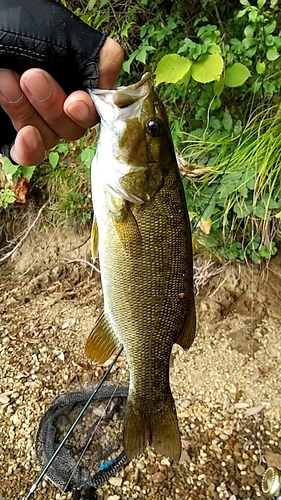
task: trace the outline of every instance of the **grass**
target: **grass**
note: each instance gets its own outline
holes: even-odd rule
[[[189,137],[185,143],[184,154],[188,163],[201,167],[202,175],[194,182],[195,189],[199,198],[205,193],[215,192],[212,202],[208,207],[203,219],[209,217],[215,227],[222,226],[223,233],[226,239],[231,233],[233,241],[239,235],[238,240],[244,242],[244,247],[255,242],[255,250],[263,246],[269,246],[280,230],[281,208],[281,104],[260,107],[252,114],[240,136],[227,136],[215,141]]]

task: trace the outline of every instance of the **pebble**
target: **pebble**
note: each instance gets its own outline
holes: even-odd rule
[[[151,478],[154,483],[161,482],[163,482],[165,479],[165,475],[160,471],[161,472],[157,472],[153,474],[152,474]]]
[[[123,481],[122,477],[112,477],[110,478],[109,479],[109,483],[113,485],[114,486],[118,486],[118,487],[122,485],[122,481]]]
[[[261,457],[265,457],[267,466],[280,464],[279,444],[281,437],[277,400],[278,381],[277,358],[272,356],[267,367],[267,347],[277,345],[277,327],[270,317],[266,317],[266,331],[259,340],[262,345],[251,359],[233,349],[229,344],[229,334],[238,326],[248,328],[239,315],[229,314],[226,307],[225,317],[216,309],[217,318],[210,323],[209,313],[199,317],[197,339],[187,354],[177,347],[171,377],[171,384],[176,406],[183,415],[179,422],[183,445],[183,450],[179,464],[159,455],[150,449],[127,466],[98,490],[98,496],[103,500],[188,500],[255,500],[262,497],[260,485],[265,463],[260,463]],[[101,291],[97,286],[95,296],[91,295],[94,282],[92,276],[88,282],[89,287],[85,293],[87,281],[80,282],[82,294],[79,300],[63,301],[53,305],[49,312],[41,307],[46,300],[46,289],[30,301],[28,307],[19,305],[0,319],[5,327],[3,348],[4,365],[0,399],[1,440],[0,460],[4,465],[3,496],[10,500],[17,500],[25,496],[27,487],[39,472],[33,455],[34,438],[40,417],[55,396],[75,386],[83,386],[96,379],[97,369],[88,363],[83,356],[84,344],[84,332],[90,331]],[[46,479],[36,490],[36,500],[50,499],[63,500],[70,498],[71,494],[63,494]],[[113,372],[112,379],[127,383],[128,373],[124,359]],[[212,326],[209,332],[207,349],[205,334],[207,325]],[[209,297],[204,297],[208,312],[210,304]],[[28,342],[28,338],[41,341],[33,344]],[[17,375],[22,377],[20,386],[14,386],[18,382]],[[68,319],[76,317],[77,321],[71,325]],[[244,276],[240,286],[246,286]],[[72,293],[78,290],[74,285]],[[1,400],[3,394],[8,399]],[[21,477],[21,484],[16,480]]]

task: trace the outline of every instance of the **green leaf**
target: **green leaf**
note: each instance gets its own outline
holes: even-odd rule
[[[219,97],[221,94],[224,88],[224,78],[220,78],[219,80],[215,81],[213,85],[214,93]]]
[[[203,211],[202,219],[205,220],[209,219],[213,214],[215,207],[215,202],[210,202],[207,206],[204,212]]]
[[[235,38],[231,38],[230,41],[231,44],[235,46],[237,46],[241,45],[241,41],[239,39]]]
[[[222,73],[223,69],[223,65],[224,65],[222,57],[217,53],[212,54],[207,54],[200,57],[199,60],[194,63],[191,68],[191,74],[194,80],[201,83],[207,83],[219,79]]]
[[[235,135],[237,135],[241,134],[242,130],[242,124],[241,120],[237,120],[234,126],[234,129],[233,130]]]
[[[274,39],[274,44],[277,49],[281,48],[281,37],[279,36],[275,36],[273,37]]]
[[[245,204],[242,205],[237,203],[234,206],[234,211],[236,214],[238,219],[239,218],[244,218],[251,214],[252,213],[252,209],[251,205],[245,203]]]
[[[96,0],[89,0],[87,8],[87,10],[90,10],[88,11],[92,10],[96,3]]]
[[[261,87],[262,86],[262,82],[261,80],[259,81],[260,80],[255,80],[252,85],[251,88],[251,89],[253,93],[257,93]]]
[[[267,212],[264,206],[258,204],[258,205],[255,206],[253,210],[254,215],[262,219],[264,219],[266,215],[266,211]]]
[[[222,119],[223,126],[228,132],[232,129],[233,123],[232,117],[231,116],[229,112],[230,111],[225,111],[223,115],[223,121]]]
[[[130,68],[131,64],[135,58],[137,53],[138,53],[138,50],[136,50],[130,55],[129,59],[123,62],[123,70],[128,73],[130,73]]]
[[[232,88],[233,87],[237,87],[241,85],[249,78],[250,74],[250,72],[246,66],[240,63],[236,63],[229,67],[227,68],[225,74],[225,85]]]
[[[248,192],[248,190],[246,184],[240,184],[242,185],[238,187],[238,192],[245,198],[247,198]]]
[[[263,9],[261,8],[265,5],[266,1],[267,0],[257,0],[257,5],[259,9]]]
[[[277,209],[279,208],[279,204],[272,198],[267,201],[265,199],[264,202],[268,209],[273,210]]]
[[[259,75],[261,75],[265,72],[266,66],[265,62],[264,61],[262,62],[257,62],[256,66],[256,70]]]
[[[176,54],[165,55],[158,63],[155,73],[156,77],[156,85],[162,82],[169,83],[175,83],[179,82],[190,69],[192,65],[192,63],[188,58],[180,56]]]
[[[248,49],[252,47],[258,46],[257,45],[257,41],[252,37],[247,37],[243,39],[242,44],[243,48]]]
[[[3,155],[3,160],[2,158],[3,164],[3,169],[5,174],[8,175],[12,176],[18,169],[19,167],[18,165],[14,165],[9,159],[4,156]]]
[[[244,32],[246,38],[252,38],[252,36],[255,30],[255,25],[251,24],[250,24],[245,27]]]
[[[254,23],[256,21],[258,14],[257,10],[253,10],[249,12],[249,20]]]
[[[35,166],[31,166],[27,167],[23,166],[20,166],[20,168],[22,175],[26,178],[30,180],[32,176],[35,169]]]
[[[239,18],[243,17],[248,11],[248,9],[242,9],[242,10],[238,12],[236,17]]]
[[[184,84],[186,86],[187,86],[190,80],[191,76],[191,72],[189,70],[183,77],[182,79],[177,82],[177,85]]]
[[[255,170],[252,168],[247,168],[246,166],[246,169],[241,179],[242,182],[245,182],[246,187],[251,190],[253,190],[255,187],[256,178],[255,180],[256,175]]]
[[[95,151],[93,148],[89,147],[88,147],[82,151],[80,157],[81,160],[85,165],[88,169],[90,166],[95,153]]]
[[[248,49],[245,53],[245,54],[248,58],[252,58],[253,55],[257,52],[257,48],[259,47],[255,46],[252,46],[252,47]]]
[[[257,252],[254,251],[250,249],[248,251],[247,249],[247,254],[249,254],[252,261],[256,264],[260,264],[261,262],[261,260]]]
[[[70,149],[68,144],[63,143],[59,143],[56,147],[57,152],[60,153],[67,153],[69,150]]]
[[[141,50],[138,50],[136,56],[135,55],[136,60],[144,64],[146,63],[147,56],[148,52],[154,51],[156,50],[153,46],[147,45],[144,46],[139,49]]]
[[[271,47],[266,53],[266,56],[269,61],[273,61],[276,60],[279,56],[279,54],[275,46]]]
[[[272,35],[270,34],[265,36],[265,45],[268,45],[266,46],[271,47],[275,45],[276,46],[274,38],[276,38]]]
[[[212,110],[219,109],[221,106],[221,99],[218,97],[217,97],[212,101],[210,109]]]
[[[277,24],[276,21],[273,21],[273,22],[266,26],[265,25],[263,29],[266,35],[273,33],[275,29]]]
[[[59,155],[58,153],[53,151],[54,152],[50,152],[48,158],[49,156],[49,161],[52,167],[55,168],[56,168],[57,165],[59,161]]]

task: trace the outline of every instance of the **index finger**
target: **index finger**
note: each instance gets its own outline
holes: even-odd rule
[[[48,73],[41,69],[33,68],[26,71],[22,76],[20,82],[21,87],[25,95],[33,107],[53,131],[60,137],[70,140],[74,140],[80,138],[85,132],[87,127],[95,120],[96,116],[95,111],[90,99],[90,107],[88,102],[84,103],[82,100],[82,106],[84,105],[88,114],[88,119],[81,121],[82,125],[76,123],[68,116],[64,113],[64,105],[67,95],[57,82]]]

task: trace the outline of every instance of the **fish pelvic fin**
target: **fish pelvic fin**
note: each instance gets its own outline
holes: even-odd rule
[[[191,307],[187,318],[180,334],[176,342],[179,345],[184,349],[189,349],[189,348],[192,344],[194,340],[196,332],[196,315],[194,298],[191,303]]]
[[[152,403],[148,411],[145,405],[136,408],[129,398],[125,419],[124,428],[124,447],[126,455],[129,460],[139,455],[144,449],[147,444],[151,445],[156,451],[176,461],[179,460],[181,452],[181,443],[174,401],[171,392],[165,401],[162,401],[158,404]]]
[[[91,250],[93,262],[95,262],[98,254],[98,247],[99,241],[98,232],[98,228],[96,216],[94,216],[91,233]]]
[[[102,363],[106,361],[114,352],[119,346],[119,342],[115,335],[113,330],[106,317],[104,311],[102,311],[98,318],[96,323],[93,329],[89,335],[86,342],[85,350],[86,356],[90,358],[94,362]]]

